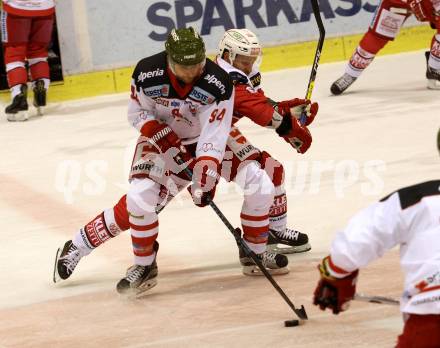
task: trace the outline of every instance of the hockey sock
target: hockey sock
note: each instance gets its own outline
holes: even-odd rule
[[[370,53],[365,50],[360,46],[358,46],[350,59],[345,71],[349,75],[356,78],[360,76],[364,70],[365,70],[375,57],[375,54]]]
[[[274,199],[273,204],[270,209],[269,216],[269,228],[272,230],[281,231],[285,230],[287,223],[287,197],[283,186],[275,187],[275,195]]]
[[[122,231],[115,220],[114,208],[110,209],[107,209],[93,219],[77,232],[73,240],[73,244],[88,254],[95,248],[106,242],[117,235]]]
[[[266,250],[266,246],[268,237],[269,221],[269,215],[250,215],[243,212],[240,214],[243,232],[244,235],[243,238],[245,242],[251,250],[257,254],[261,254]]]

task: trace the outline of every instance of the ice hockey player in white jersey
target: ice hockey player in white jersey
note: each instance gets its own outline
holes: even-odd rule
[[[142,59],[137,65],[132,75],[131,96],[128,108],[129,123],[141,133],[136,146],[130,174],[130,185],[126,200],[134,257],[134,265],[127,270],[127,275],[118,282],[117,289],[118,293],[139,294],[155,285],[158,272],[156,260],[159,245],[157,241],[159,223],[156,208],[162,198],[163,189],[176,194],[191,181],[184,169],[189,164],[193,173],[191,188],[194,203],[199,206],[205,206],[214,196],[217,183],[219,179],[219,167],[224,155],[226,143],[231,126],[234,92],[232,82],[228,75],[212,61],[206,58],[204,41],[193,28],[172,30],[165,44],[166,50],[155,55]],[[80,249],[69,240],[62,249],[58,251],[54,275],[66,278],[79,260]],[[82,241],[83,244],[95,243],[96,239],[105,238],[103,230]]]
[[[324,310],[329,307],[335,315],[348,309],[350,301],[354,298],[359,270],[395,246],[400,244],[400,263],[405,275],[404,291],[402,295],[400,307],[405,321],[403,332],[398,339],[397,348],[411,347],[424,348],[440,347],[440,180],[433,180],[400,189],[379,201],[362,210],[351,219],[345,229],[337,234],[332,244],[330,255],[324,258],[319,266],[320,279],[314,294],[314,304]],[[438,144],[440,153],[440,129]]]

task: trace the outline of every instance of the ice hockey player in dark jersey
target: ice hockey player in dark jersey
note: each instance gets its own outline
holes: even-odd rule
[[[227,181],[236,181],[243,189],[254,193],[245,195],[241,213],[241,219],[245,242],[259,255],[269,272],[273,274],[284,274],[288,272],[287,265],[289,260],[274,247],[279,243],[284,244],[282,252],[302,252],[310,249],[307,235],[286,227],[287,202],[283,186],[284,174],[282,166],[266,152],[261,152],[248,142],[236,127],[232,127],[228,138],[225,158],[227,165],[223,166],[221,174]],[[105,210],[77,232],[73,240],[66,242],[64,256],[56,266],[54,273],[57,279],[67,279],[72,273],[80,258],[116,235],[130,227],[126,207],[126,198],[124,195],[113,208]],[[277,118],[280,134],[283,138],[290,133],[291,139],[286,136],[286,141],[293,145],[297,151],[303,153],[310,147],[311,137],[306,127],[301,127],[289,109],[293,108],[298,115],[305,107],[308,111],[309,123],[315,118],[318,106],[307,101],[296,99],[278,104],[280,114],[274,108],[277,104],[267,99],[260,90],[258,94],[260,104],[264,103],[263,107],[256,102],[253,93],[247,97],[256,105],[255,113],[249,112],[249,117],[255,120],[260,119],[257,123],[270,127],[273,114]],[[248,49],[247,54],[251,60],[256,61],[261,53],[261,48],[255,35],[251,33],[252,41],[243,36],[234,46],[234,51],[246,52],[244,48]],[[243,273],[247,275],[260,275],[256,266],[240,251],[240,261],[243,267]],[[181,185],[171,193],[165,186],[161,186],[162,200],[159,205],[164,206],[182,187]],[[232,73],[236,89],[244,87],[236,80],[237,74]],[[249,190],[250,184],[261,188],[257,191]],[[246,108],[236,104],[235,107],[242,111]],[[268,241],[271,251],[266,251]],[[267,193],[272,191],[272,199]],[[243,29],[236,32],[248,32]],[[230,36],[230,30],[224,36]],[[242,71],[241,76],[248,76]],[[240,103],[246,102],[244,97]],[[160,103],[167,102],[160,99]],[[73,248],[69,253],[69,246]],[[255,91],[260,89],[255,87]]]
[[[426,348],[440,347],[440,180],[433,180],[400,189],[357,213],[349,222],[344,230],[340,231],[332,243],[330,255],[324,258],[319,266],[320,278],[314,294],[314,304],[324,310],[328,307],[335,314],[347,310],[350,302],[354,297],[359,269],[373,261],[395,246],[400,245],[400,263],[405,276],[404,291],[399,305],[405,320],[403,332],[398,339],[397,348],[405,348],[409,347]],[[440,155],[440,131],[439,129],[437,144]]]
[[[194,203],[199,206],[205,206],[208,200],[214,197],[216,185],[219,178],[220,164],[223,159],[226,143],[231,125],[234,92],[232,83],[227,73],[205,56],[205,48],[203,40],[193,28],[172,30],[165,44],[166,51],[143,59],[137,65],[132,76],[131,97],[128,108],[128,119],[130,124],[140,132],[133,159],[130,175],[130,186],[126,198],[126,202],[134,256],[134,265],[127,270],[127,275],[117,283],[117,291],[121,293],[139,293],[148,289],[156,284],[157,268],[156,259],[158,248],[157,238],[158,232],[158,215],[155,209],[161,198],[163,187],[176,194],[183,187],[187,186],[190,180],[183,170],[184,166],[178,164],[175,159],[179,157],[186,165],[190,165],[193,172],[191,187]],[[58,252],[54,276],[66,277],[79,260],[74,256],[79,256],[82,250],[69,240]],[[96,246],[98,242],[112,236],[113,230],[88,231],[87,239],[81,241],[84,245]]]
[[[369,65],[373,60],[376,55],[386,44],[395,39],[399,32],[401,27],[408,17],[413,15],[421,22],[428,22],[436,32],[431,41],[430,51],[426,51],[425,54],[427,67],[426,71],[427,85],[428,89],[440,89],[440,1],[436,0],[384,0],[379,2],[374,18],[367,32],[363,37],[348,63],[344,74],[331,85],[331,92],[335,95],[339,95],[349,88]]]

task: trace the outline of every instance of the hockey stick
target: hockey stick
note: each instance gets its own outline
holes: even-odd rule
[[[371,296],[364,294],[360,293],[356,293],[354,298],[355,300],[360,301],[372,303],[381,304],[396,305],[400,305],[400,304],[399,300],[393,298],[381,296]]]
[[[311,100],[312,93],[314,86],[318,68],[325,37],[325,29],[322,20],[318,0],[311,0],[311,3],[314,16],[318,26],[319,32],[319,37],[318,42],[310,75],[306,94],[305,99]],[[301,113],[300,120],[301,125],[305,125],[307,119],[307,115],[305,110]]]
[[[298,317],[303,320],[307,320],[308,318],[307,314],[303,305],[301,305],[301,308],[296,308],[289,298],[282,289],[273,278],[272,276],[266,269],[254,252],[243,241],[241,237],[241,232],[240,228],[234,228],[232,225],[222,212],[212,200],[208,200],[209,205],[224,224],[234,237],[239,248],[242,248],[246,255],[250,257],[273,286],[293,311]],[[189,168],[185,166],[184,171],[188,176],[191,180],[193,174]],[[175,161],[180,165],[185,165],[185,163],[178,155]]]

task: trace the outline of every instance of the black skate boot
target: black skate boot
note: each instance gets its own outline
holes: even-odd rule
[[[425,52],[426,64],[427,62],[426,78],[428,79],[428,83],[427,88],[430,89],[440,89],[440,70],[436,70],[429,67],[428,62],[430,54],[430,50]]]
[[[65,280],[69,278],[80,260],[85,254],[78,248],[72,243],[72,240],[68,240],[64,245],[57,250],[54,268],[53,277],[53,282],[56,283],[62,280]]]
[[[33,104],[36,108],[38,113],[38,115],[42,115],[43,107],[46,106],[46,91],[45,87],[44,82],[43,80],[37,80],[35,83],[33,90],[34,97],[33,100]]]
[[[124,295],[133,296],[138,298],[144,295],[145,292],[150,289],[157,285],[157,281],[158,269],[157,264],[155,259],[152,264],[147,266],[138,265],[134,265],[127,269],[126,277],[121,279],[117,284],[116,288],[118,293]],[[153,247],[156,252],[156,257],[159,245],[156,240]]]
[[[29,117],[28,113],[27,92],[27,84],[22,84],[20,88],[21,92],[13,98],[12,103],[5,108],[5,112],[7,117],[7,120],[12,122],[17,121],[26,121]]]
[[[311,250],[311,246],[307,235],[298,231],[291,229],[287,228],[282,231],[270,230],[268,240],[268,250],[272,252],[284,254],[298,253],[305,252]]]
[[[280,275],[289,273],[288,262],[288,258],[284,255],[265,251],[264,253],[255,255],[261,260],[263,265],[271,275]],[[243,267],[242,272],[246,275],[264,275],[259,268],[254,262],[251,257],[247,256],[242,248],[240,246],[239,250],[239,254],[240,262]]]
[[[334,95],[338,95],[342,94],[345,90],[355,82],[357,78],[350,75],[346,73],[344,73],[344,75],[338,79],[332,84],[330,89],[332,94]]]

